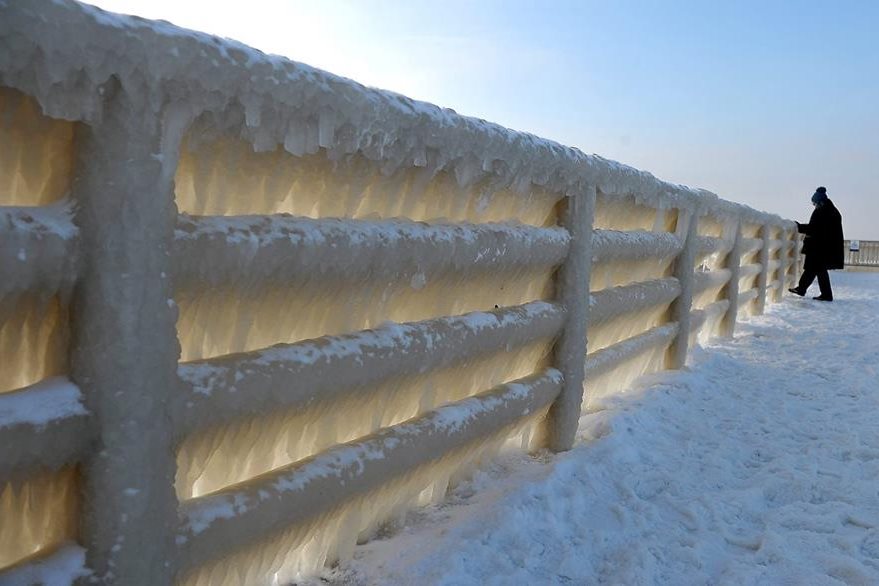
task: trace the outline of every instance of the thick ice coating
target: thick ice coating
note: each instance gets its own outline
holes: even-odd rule
[[[17,206],[38,206],[56,202],[68,193],[72,174],[74,125],[67,121],[50,118],[42,113],[40,104],[33,98],[0,83],[0,205]]]
[[[559,229],[539,229],[513,225],[427,225],[398,221],[371,222],[247,217],[233,219],[219,218],[184,218],[178,223],[176,264],[177,300],[181,310],[178,326],[185,361],[263,348],[276,344],[370,328],[387,321],[403,322],[514,305],[552,297],[552,270],[563,259],[568,247],[568,233]]]
[[[161,23],[114,15],[67,0],[0,1],[0,394],[0,581],[64,564],[79,572],[79,540],[95,579],[137,585],[179,581],[190,584],[279,583],[338,559],[412,505],[441,500],[449,485],[502,447],[568,449],[575,434],[585,368],[586,409],[599,409],[601,396],[620,391],[639,374],[670,366],[669,355],[701,336],[726,331],[737,310],[756,313],[796,272],[792,223],[557,143],[374,88],[234,43]]]
[[[4,366],[0,371],[0,393],[24,387],[48,377],[66,373],[66,347],[68,336],[67,307],[78,267],[78,231],[73,223],[70,202],[59,200],[67,191],[70,171],[69,149],[72,130],[62,124],[55,125],[34,111],[37,107],[33,101],[0,87],[0,203],[13,203],[18,205],[0,206],[0,359]],[[54,160],[57,164],[40,166]]]
[[[384,178],[406,169],[427,169],[431,176],[444,171],[460,186],[482,185],[488,195],[509,189],[526,197],[534,185],[552,194],[573,195],[594,184],[602,195],[630,197],[647,208],[700,207],[718,217],[749,215],[764,219],[767,214],[721,200],[709,192],[660,181],[650,174],[525,133],[517,132],[393,93],[368,88],[349,80],[229,41],[159,23],[115,15],[68,1],[16,3],[0,24],[0,37],[8,39],[9,50],[0,52],[1,83],[34,96],[48,115],[62,119],[93,121],[100,115],[101,87],[112,77],[118,80],[123,91],[144,102],[147,110],[164,114],[166,120],[194,120],[184,153],[227,135],[248,142],[259,152],[271,152],[280,146],[296,158],[324,151],[333,163],[357,155],[375,163]],[[228,211],[223,204],[210,213],[251,213],[256,210]],[[96,53],[108,57],[101,59],[83,58]],[[26,30],[28,35],[12,35],[16,30]],[[188,174],[185,155],[181,172]],[[52,22],[65,22],[65,27],[53,27]],[[205,213],[195,205],[189,212]],[[274,208],[259,212],[291,211]],[[235,193],[235,199],[251,194]]]
[[[408,501],[432,485],[423,473],[431,466],[444,484],[454,470],[445,467],[442,462],[449,451],[467,450],[471,455],[457,460],[466,464],[488,444],[497,445],[498,432],[512,432],[511,426],[525,425],[533,414],[542,412],[558,393],[561,377],[559,371],[549,371],[502,386],[455,405],[448,406],[360,441],[336,448],[296,466],[280,470],[253,482],[193,501],[186,507],[185,550],[196,560],[203,561],[215,558],[234,543],[266,532],[267,526],[260,518],[275,517],[271,524],[281,529],[295,520],[300,527],[316,516],[333,516],[335,505],[343,494],[346,500],[371,492],[381,486],[397,491],[396,498],[376,500],[384,516],[400,503]],[[349,510],[347,541],[380,522],[371,507]],[[286,563],[267,555],[259,566],[251,567],[260,583],[266,581],[266,573],[278,572]],[[293,534],[268,544],[271,552],[281,541],[293,547],[307,545],[306,536]],[[209,565],[190,577],[190,583],[200,584],[216,570]],[[278,501],[290,503],[283,510],[285,519],[278,519],[273,503]],[[283,579],[290,580],[300,568],[293,565],[282,572]],[[329,543],[322,543],[317,558],[327,560]],[[294,506],[301,501],[309,506]],[[478,424],[492,421],[488,427]],[[222,560],[219,568],[228,568]],[[410,462],[408,469],[401,462]]]

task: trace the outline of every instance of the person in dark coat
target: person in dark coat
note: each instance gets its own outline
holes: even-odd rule
[[[802,297],[817,276],[821,294],[813,299],[824,301],[833,301],[833,296],[828,270],[844,269],[844,242],[841,215],[827,195],[825,187],[818,187],[811,199],[815,208],[808,224],[796,223],[799,233],[806,234],[802,251],[805,256],[804,270],[797,287],[788,290]]]

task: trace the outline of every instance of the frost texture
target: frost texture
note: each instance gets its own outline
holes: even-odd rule
[[[592,238],[593,252],[593,261],[590,282],[590,291],[596,291],[618,286],[664,278],[671,276],[671,269],[676,256],[681,250],[682,242],[675,234],[663,232],[602,230],[594,230]]]
[[[607,398],[626,390],[639,376],[665,369],[666,354],[678,330],[677,324],[667,324],[633,336],[606,348],[592,352],[586,357],[585,399],[582,408],[583,413],[589,413],[603,409]]]
[[[60,200],[70,187],[72,124],[43,117],[35,101],[15,91],[0,87],[0,206],[0,251],[0,364],[0,393],[23,387],[48,377],[65,374],[68,332],[66,307],[76,270],[76,230],[70,218],[70,207]]]
[[[32,296],[21,296],[3,301],[0,305],[0,356],[4,364],[0,371],[0,393],[12,391],[37,382],[48,377],[65,375],[67,371],[67,346],[69,331],[67,308],[60,303],[57,297],[42,299]]]
[[[78,522],[77,516],[78,486],[75,469],[71,467],[57,472],[48,472],[36,475],[24,480],[15,480],[0,486],[0,569],[13,565],[30,556],[76,538]]]
[[[64,416],[84,413],[77,389],[58,376],[66,375],[69,331],[67,305],[77,269],[77,231],[70,219],[70,207],[63,199],[70,189],[74,124],[44,116],[37,101],[0,83],[0,267],[0,427],[23,423],[41,426]],[[0,569],[76,537],[77,484],[75,472],[70,468],[55,472],[45,472],[26,479],[16,478],[0,485]],[[10,393],[30,385],[35,385],[22,393]]]
[[[553,297],[553,266],[562,260],[567,244],[567,233],[558,229],[536,230],[514,225],[426,225],[396,221],[368,222],[322,220],[319,224],[301,219],[245,217],[182,219],[177,236],[179,253],[188,256],[177,261],[180,277],[176,300],[181,310],[178,325],[183,360],[196,360],[327,335],[373,328],[386,321],[406,322],[508,306]]]
[[[180,216],[175,236],[176,259],[175,280],[178,288],[232,284],[255,286],[267,282],[283,284],[308,278],[331,280],[377,278],[409,281],[420,273],[423,283],[438,274],[451,272],[477,274],[491,268],[497,271],[517,268],[560,265],[568,251],[570,236],[562,228],[535,228],[516,223],[466,224],[431,224],[400,220],[367,221],[330,218],[316,220],[283,214],[268,216]]]
[[[698,343],[703,344],[720,335],[720,325],[723,318],[729,308],[729,301],[724,299],[713,302],[696,311],[701,312],[699,328],[693,332],[690,343],[691,347]]]
[[[549,370],[532,380],[514,384],[430,413],[424,417],[367,438],[361,443],[338,447],[302,465],[263,480],[264,485],[245,485],[232,491],[204,498],[187,511],[188,526],[194,537],[229,517],[243,515],[242,522],[253,511],[265,510],[280,498],[310,498],[315,489],[324,486],[343,495],[348,489],[337,489],[336,480],[347,480],[343,485],[367,482],[367,487],[382,485],[365,499],[352,497],[339,504],[322,502],[313,514],[322,517],[315,526],[310,523],[311,514],[305,510],[296,514],[304,520],[283,535],[203,567],[190,575],[186,583],[228,584],[229,569],[240,555],[248,556],[248,582],[267,583],[270,572],[280,582],[292,580],[300,573],[309,573],[351,548],[356,540],[372,537],[381,523],[392,520],[409,506],[442,498],[448,487],[482,458],[513,440],[517,442],[527,441],[533,422],[543,416],[547,405],[557,393],[561,378],[559,371]],[[482,426],[490,423],[490,415],[500,415],[503,421],[516,421],[486,436]],[[415,462],[427,462],[409,469],[394,458],[405,455]],[[427,453],[422,455],[418,438],[425,438]],[[223,535],[223,525],[219,533],[206,533],[215,540]],[[329,528],[329,536],[316,529],[322,525]],[[284,549],[299,555],[278,556]],[[457,431],[464,433],[456,440]]]
[[[668,308],[680,293],[680,286],[675,278],[665,279],[610,288],[593,293],[590,300],[589,350],[593,351],[607,347],[659,325],[667,320]]]
[[[378,326],[387,321],[400,323],[516,305],[535,300],[551,300],[553,291],[552,269],[539,269],[473,276],[461,275],[444,275],[423,283],[380,281],[376,282],[334,283],[310,282],[306,279],[289,287],[261,287],[245,290],[230,288],[203,289],[179,292],[176,300],[180,308],[178,327],[183,360],[197,360],[328,335],[362,330]]]
[[[73,123],[54,119],[43,115],[40,106],[34,99],[0,84],[0,206],[36,206],[49,204],[58,201],[69,191],[73,153]]]
[[[624,260],[605,262],[600,262],[593,264],[590,279],[590,290],[599,291],[619,286],[628,285],[671,277],[674,258],[646,258],[637,260]]]
[[[627,194],[623,197],[616,197],[600,191],[596,200],[595,214],[593,224],[594,229],[606,230],[637,231],[674,232],[677,222],[677,210],[672,208],[671,204],[659,197],[647,198]]]
[[[540,412],[484,440],[452,452],[426,466],[414,469],[402,477],[389,482],[376,491],[343,503],[333,511],[308,523],[300,525],[202,567],[186,576],[183,582],[184,586],[236,586],[240,584],[282,584],[313,575],[336,560],[350,558],[355,545],[375,537],[386,526],[393,526],[413,507],[442,502],[449,489],[468,477],[479,466],[495,458],[502,450],[528,448],[539,435],[537,431],[545,412]]]
[[[719,269],[712,271],[697,271],[695,274],[694,293],[692,305],[693,309],[702,309],[708,305],[717,301],[724,287],[726,287],[731,277],[731,272],[727,269]]]
[[[514,220],[538,226],[552,225],[555,221],[554,206],[561,197],[536,186],[521,194],[490,183],[460,184],[454,174],[431,167],[400,168],[388,175],[362,154],[334,161],[323,154],[295,156],[279,148],[270,152],[254,153],[250,145],[243,141],[224,138],[209,140],[203,137],[200,142],[190,138],[184,148],[175,181],[178,204],[182,212],[203,215],[227,215],[288,213],[312,218],[331,217],[366,219],[403,217],[421,221],[460,221],[483,222]]]
[[[362,437],[378,429],[394,425],[439,406],[468,397],[504,382],[529,375],[544,366],[551,346],[549,341],[541,341],[516,350],[504,351],[483,359],[473,360],[424,375],[399,377],[371,388],[364,388],[333,402],[321,401],[318,396],[315,404],[306,409],[246,420],[192,435],[182,445],[178,455],[177,492],[182,499],[206,494],[318,453],[334,445]]]

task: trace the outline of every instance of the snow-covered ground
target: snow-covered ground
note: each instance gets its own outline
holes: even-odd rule
[[[473,585],[494,584],[879,584],[879,321],[879,273],[833,273],[836,301],[831,304],[786,296],[783,303],[770,306],[767,314],[743,324],[734,340],[716,342],[694,351],[687,370],[644,377],[635,389],[603,404],[601,409],[582,418],[578,447],[558,457],[508,457],[455,490],[447,504],[415,512],[391,535],[356,548],[356,557],[319,580],[339,584]]]

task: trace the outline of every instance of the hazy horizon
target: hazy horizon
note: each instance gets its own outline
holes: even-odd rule
[[[203,4],[166,0],[91,0],[91,4],[113,11],[159,19],[236,40],[355,80],[538,135],[648,171],[665,180],[707,189],[722,197],[805,222],[811,212],[809,198],[817,185],[824,185],[844,216],[846,238],[879,239],[879,72],[879,46],[874,39],[879,20],[879,2],[770,2],[709,3],[692,0],[657,3],[646,0],[529,2],[524,0],[448,0],[443,2],[374,0],[212,2],[209,14]]]

